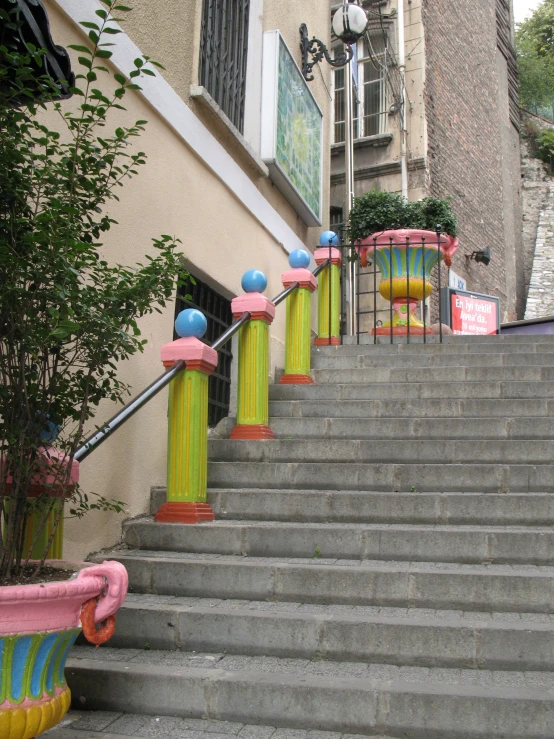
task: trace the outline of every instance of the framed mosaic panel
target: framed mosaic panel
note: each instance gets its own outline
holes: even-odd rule
[[[271,179],[309,227],[322,225],[322,136],[323,114],[301,73],[279,31],[264,32],[263,51],[261,141],[261,155],[270,172]]]

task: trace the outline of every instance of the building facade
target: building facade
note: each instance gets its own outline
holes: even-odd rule
[[[148,120],[138,147],[148,155],[145,167],[120,193],[120,202],[109,208],[118,223],[105,240],[105,257],[128,265],[144,259],[153,238],[165,232],[181,239],[185,266],[196,279],[196,285],[188,284],[189,301],[175,302],[141,321],[140,328],[147,343],[144,353],[119,366],[121,378],[136,394],[162,373],[160,346],[172,340],[175,309],[190,304],[199,306],[209,318],[208,340],[216,338],[231,321],[230,299],[242,293],[241,276],[254,267],[267,274],[269,298],[282,291],[281,274],[288,268],[288,254],[296,248],[314,248],[321,227],[328,227],[330,95],[321,76],[304,89],[294,63],[300,64],[299,25],[307,21],[311,32],[329,43],[328,7],[314,0],[299,4],[290,0],[151,0],[133,0],[133,11],[123,19],[123,33],[114,37],[112,71],[129,72],[137,55],[146,55],[163,64],[166,70],[141,80],[142,90],[126,101],[127,113],[121,112],[122,121]],[[125,501],[125,515],[90,513],[87,542],[81,541],[82,525],[67,525],[65,555],[74,559],[119,540],[122,518],[147,512],[151,485],[166,484],[167,393],[162,392],[82,464],[82,490]],[[270,95],[262,77],[266,72],[264,45],[268,32],[280,32],[278,74],[291,77],[297,99],[307,100],[322,138],[317,152],[310,154],[319,170],[312,182],[302,182],[302,156],[312,135],[301,110],[285,110],[275,125],[284,151],[288,145],[298,164],[294,188],[275,175],[264,149],[263,95]],[[94,12],[103,6],[96,0],[45,0],[54,40],[59,45],[81,44],[87,39],[78,22],[98,20]],[[212,423],[233,412],[234,382],[233,346],[222,353],[217,375],[210,387],[210,416]],[[283,306],[270,328],[270,372],[284,365],[285,310]],[[117,409],[105,403],[94,421],[101,425]]]
[[[510,0],[486,0],[480,3],[453,3],[448,0],[372,0],[364,4],[371,18],[367,35],[358,43],[354,109],[354,195],[373,189],[401,192],[402,140],[404,136],[407,174],[407,197],[412,201],[428,195],[443,197],[450,195],[458,218],[460,245],[451,267],[467,284],[468,290],[496,295],[501,299],[501,321],[523,317],[525,295],[523,265],[520,155],[516,68],[513,44],[513,18]],[[339,223],[343,217],[345,196],[343,71],[334,73],[334,120],[331,150],[331,220]],[[471,253],[490,247],[491,261],[488,267],[469,259]],[[399,21],[403,17],[404,34],[399,34]],[[405,102],[402,95],[402,76],[405,80]]]

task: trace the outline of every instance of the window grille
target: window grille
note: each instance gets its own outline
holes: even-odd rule
[[[200,49],[199,81],[236,127],[242,134],[244,126],[244,110],[250,0],[203,0]]]
[[[372,41],[371,55],[366,38],[360,40],[357,45],[357,84],[353,84],[353,126],[355,139],[387,132],[387,87],[386,83],[387,55],[386,43],[382,43],[382,38],[379,34]],[[346,67],[334,71],[334,143],[345,142],[345,81]]]
[[[187,308],[197,308],[203,312],[207,320],[207,330],[203,340],[210,345],[230,326],[233,320],[231,309],[231,302],[208,285],[194,277],[195,284],[188,280],[178,288],[175,315]],[[208,426],[213,427],[229,413],[232,357],[230,341],[218,350],[218,365],[208,381]],[[186,294],[191,297],[185,299]],[[178,338],[175,333],[174,338]]]

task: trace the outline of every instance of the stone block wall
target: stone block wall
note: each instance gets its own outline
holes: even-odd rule
[[[523,255],[521,237],[521,186],[519,134],[510,115],[510,102],[514,94],[510,85],[511,63],[501,51],[497,21],[497,1],[503,7],[504,0],[483,0],[478,3],[453,3],[449,0],[425,0],[423,4],[423,20],[425,31],[426,74],[425,95],[428,135],[429,193],[438,196],[452,195],[454,208],[458,216],[461,245],[452,265],[454,270],[467,279],[469,289],[501,297],[501,319],[512,320],[523,315]],[[491,247],[492,259],[489,267],[466,260],[465,256],[487,247]]]

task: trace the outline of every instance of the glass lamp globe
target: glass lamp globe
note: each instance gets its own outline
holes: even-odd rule
[[[366,14],[362,7],[355,4],[349,3],[342,6],[335,12],[332,22],[332,27],[336,36],[346,44],[350,45],[356,42],[364,33],[367,27],[368,19]]]

